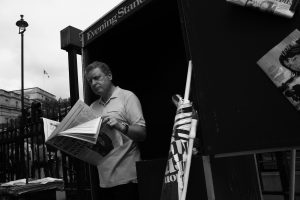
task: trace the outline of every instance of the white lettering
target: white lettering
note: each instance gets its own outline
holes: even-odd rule
[[[90,40],[104,30],[111,26],[112,26],[118,22],[118,18],[119,19],[123,17],[148,0],[136,0],[130,4],[126,6],[121,7],[114,16],[107,20],[104,20],[101,25],[100,25],[96,28],[87,32],[87,40]]]
[[[165,178],[164,182],[166,183],[175,182],[177,179],[177,177],[174,173],[173,175],[167,176]]]
[[[119,9],[118,12],[118,18],[121,18],[126,14],[123,7]]]

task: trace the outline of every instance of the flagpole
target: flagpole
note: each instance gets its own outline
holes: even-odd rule
[[[189,177],[189,171],[191,163],[193,144],[196,133],[197,119],[193,119],[195,113],[189,100],[190,88],[191,84],[192,66],[192,62],[190,59],[188,66],[187,76],[185,90],[184,98],[179,97],[179,99],[177,95],[177,99],[172,97],[173,101],[177,107],[172,136],[171,143],[168,160],[163,187],[161,195],[161,200],[165,199],[166,200],[172,198],[172,199],[185,200],[186,195],[187,191],[187,185]],[[187,122],[182,126],[176,123],[182,120]],[[176,175],[170,172],[170,167],[175,169]],[[179,135],[181,131],[189,131],[187,132],[181,132],[183,138],[179,137],[177,139],[176,135],[180,136]],[[180,113],[181,114],[188,114],[188,117],[181,117]],[[188,108],[186,110],[181,108]],[[178,133],[175,131],[179,131]],[[177,165],[177,169],[175,168]]]
[[[43,90],[47,90],[45,88],[45,73],[43,69],[43,77],[42,75],[43,79]]]
[[[189,141],[188,150],[187,161],[184,174],[184,186],[181,198],[180,200],[185,200],[186,198],[187,189],[188,185],[189,175],[191,163],[192,155],[192,151],[195,137],[196,137],[197,124],[198,120],[196,119],[192,119],[191,126],[191,128],[189,136]]]
[[[189,138],[188,151],[186,164],[184,172],[184,182],[183,190],[181,195],[180,200],[185,200],[187,191],[189,176],[190,169],[192,156],[192,152],[194,141],[196,134],[197,123],[197,119],[192,119],[191,126],[190,135],[189,133]],[[184,98],[184,103],[188,103],[189,101],[190,87],[191,83],[192,67],[192,61],[190,60],[189,62],[187,75],[185,91]]]
[[[192,62],[193,61],[189,60],[188,70],[187,75],[186,84],[184,97],[184,101],[185,103],[188,102],[190,91],[191,80],[192,68]]]

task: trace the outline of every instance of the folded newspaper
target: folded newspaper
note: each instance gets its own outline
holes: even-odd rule
[[[96,116],[93,112],[90,107],[80,100],[79,99],[66,116],[61,122],[54,121],[49,119],[43,118],[45,139],[46,143],[68,154],[86,162],[93,165],[98,165],[101,161],[101,159],[118,147],[122,145],[124,141],[124,136],[108,127],[107,125],[101,124],[102,120],[101,116]]]
[[[268,76],[283,94],[298,111],[300,111],[300,32],[296,29],[285,38],[262,57],[257,63],[260,67]]]
[[[297,8],[299,1],[300,0],[225,0],[228,2],[236,4],[242,6],[254,8],[258,9],[258,10],[267,12],[282,16],[289,18],[292,18]]]
[[[50,177],[46,177],[41,179],[29,180],[26,184],[26,179],[22,179],[16,180],[1,184],[2,193],[5,194],[10,194],[14,196],[18,196],[25,193],[41,191],[54,189],[57,190],[62,190],[64,186],[64,181],[61,179],[54,178]],[[0,195],[1,197],[1,193],[0,191]]]

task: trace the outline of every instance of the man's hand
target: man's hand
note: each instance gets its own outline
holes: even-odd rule
[[[110,116],[105,115],[101,117],[103,118],[102,124],[105,124],[112,128],[114,128],[122,132],[123,132],[124,128],[122,124],[121,123],[120,121],[115,118],[111,116]]]
[[[123,125],[119,120],[111,116],[104,115],[102,116],[103,120],[102,123],[105,125],[107,125],[112,128],[114,128],[118,130],[123,133],[127,130],[127,131],[126,135],[130,138],[135,141],[144,141],[146,137],[146,128],[142,126],[132,124],[128,126],[128,128]]]

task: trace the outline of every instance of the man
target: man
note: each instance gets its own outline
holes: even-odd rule
[[[133,200],[138,199],[137,177],[135,163],[140,160],[140,152],[136,142],[145,140],[146,134],[145,122],[142,111],[141,105],[135,94],[130,91],[122,89],[112,83],[113,76],[111,71],[107,64],[97,61],[95,61],[87,66],[85,70],[85,76],[93,92],[100,97],[99,99],[93,102],[90,106],[97,115],[101,115],[103,118],[102,125],[109,127],[113,134],[118,135],[120,140],[120,146],[114,149],[104,156],[100,163],[97,167],[98,169],[101,191],[100,195],[102,200]]]

